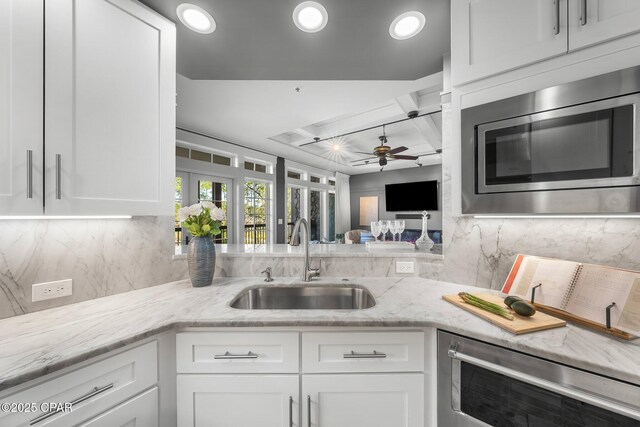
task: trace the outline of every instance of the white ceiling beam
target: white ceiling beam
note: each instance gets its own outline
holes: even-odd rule
[[[410,121],[411,123],[423,137],[429,147],[433,150],[442,148],[442,137],[441,133],[431,116],[425,116],[423,117],[418,117]],[[418,97],[415,93],[407,94],[397,98],[395,100],[398,105],[405,113],[409,113],[411,111],[420,111],[420,105]]]

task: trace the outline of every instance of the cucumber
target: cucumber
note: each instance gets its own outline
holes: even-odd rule
[[[535,307],[526,301],[522,300],[519,300],[512,303],[510,307],[514,312],[521,316],[528,317],[533,316],[536,312]]]
[[[523,301],[523,299],[517,296],[507,296],[504,300],[505,305],[509,306],[510,308],[512,304],[517,301]]]

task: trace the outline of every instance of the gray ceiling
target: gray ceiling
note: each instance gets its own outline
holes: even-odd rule
[[[178,72],[191,79],[210,80],[414,80],[442,70],[442,56],[450,50],[450,0],[318,0],[328,10],[329,20],[325,29],[317,33],[304,33],[296,28],[292,19],[293,8],[303,0],[140,0],[177,24]],[[210,12],[216,21],[218,27],[214,33],[205,35],[189,31],[178,19],[175,12],[177,5],[184,2],[195,4]],[[418,36],[402,41],[392,39],[388,32],[391,21],[400,14],[411,10],[418,10],[426,16],[426,26]]]

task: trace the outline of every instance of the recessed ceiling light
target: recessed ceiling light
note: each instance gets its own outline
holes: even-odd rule
[[[339,143],[336,143],[332,144],[332,147],[333,151],[340,151],[342,147],[341,146]]]
[[[216,23],[213,17],[206,11],[200,7],[189,3],[183,3],[178,6],[176,10],[178,18],[188,28],[198,33],[205,34],[212,33],[216,28]]]
[[[304,1],[295,8],[293,14],[293,20],[295,24],[300,30],[311,33],[320,31],[327,25],[328,19],[327,9],[319,3],[314,1]]]
[[[426,19],[422,13],[415,11],[411,11],[402,14],[395,18],[391,24],[389,30],[391,37],[398,40],[404,40],[415,36],[425,27]]]

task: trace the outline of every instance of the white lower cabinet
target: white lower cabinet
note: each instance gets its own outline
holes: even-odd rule
[[[242,426],[281,427],[299,426],[299,375],[177,375],[177,414],[179,427],[238,427]]]
[[[158,427],[158,388],[156,387],[130,400],[79,426],[80,427]]]
[[[316,427],[424,427],[424,374],[410,374],[304,375],[302,381],[303,409],[303,426]]]
[[[424,331],[370,331],[303,332],[297,331],[272,332],[196,331],[178,333],[176,338],[177,386],[177,427],[232,427],[249,426],[272,427],[425,427]]]

